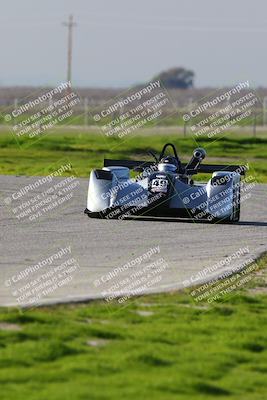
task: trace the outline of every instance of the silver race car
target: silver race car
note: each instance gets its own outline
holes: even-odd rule
[[[115,160],[105,159],[103,168],[92,170],[89,180],[86,214],[90,217],[105,218],[115,218],[119,219],[141,217],[165,217],[188,218],[196,220],[205,220],[215,222],[238,222],[240,217],[240,200],[241,176],[245,175],[246,167],[241,165],[222,165],[200,164],[207,154],[203,148],[196,148],[191,159],[187,164],[182,163],[173,144],[167,143],[163,148],[159,157],[151,151],[154,161]],[[194,182],[193,177],[199,173],[212,173],[211,177],[207,183]],[[130,173],[131,168],[139,174],[131,178]],[[170,147],[173,155],[166,155],[166,150]]]

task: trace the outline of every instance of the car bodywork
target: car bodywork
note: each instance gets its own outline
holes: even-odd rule
[[[205,150],[201,148],[195,149],[191,160],[186,164],[181,163],[173,144],[167,143],[163,148],[159,157],[152,153],[155,161],[117,160],[105,159],[103,169],[94,169],[90,174],[87,201],[85,212],[90,217],[122,219],[132,217],[165,217],[188,218],[200,220],[231,222],[237,222],[240,217],[240,198],[241,176],[245,175],[246,167],[241,165],[221,165],[201,164],[206,154]],[[193,177],[199,173],[213,173],[207,183],[194,182]],[[166,157],[166,151],[169,146],[173,150],[173,156]],[[131,179],[130,172],[132,168],[140,174]]]

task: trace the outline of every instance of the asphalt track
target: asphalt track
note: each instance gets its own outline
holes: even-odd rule
[[[58,205],[33,221],[28,216],[18,219],[18,208],[14,212],[14,207],[19,207],[31,200],[33,205],[36,197],[46,191],[52,184],[47,182],[23,195],[23,191],[26,186],[37,181],[38,177],[0,176],[1,195],[0,200],[0,252],[0,306],[23,305],[35,298],[37,304],[45,304],[86,300],[104,297],[116,293],[133,294],[134,288],[138,291],[137,281],[141,276],[146,285],[145,293],[167,291],[206,281],[234,268],[238,268],[267,250],[267,203],[266,199],[267,185],[257,185],[250,191],[250,195],[242,202],[241,221],[237,224],[216,224],[174,221],[170,220],[130,220],[106,220],[90,219],[83,213],[86,203],[87,179],[78,179],[71,198]],[[60,249],[67,249],[71,251],[60,258]],[[206,267],[214,267],[212,272],[201,272]],[[45,286],[52,288],[40,296]],[[22,196],[13,202],[12,198],[14,194]],[[57,199],[65,197],[64,193],[58,192]],[[63,180],[55,177],[53,184]],[[55,269],[64,262],[63,269]],[[241,248],[242,255],[235,258]],[[38,265],[35,269],[28,269]]]

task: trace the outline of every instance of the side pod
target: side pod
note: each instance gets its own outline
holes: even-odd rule
[[[110,203],[110,199],[109,192],[112,187],[112,182],[113,176],[111,172],[97,169],[90,172],[89,183],[87,201],[87,209],[93,212],[99,212],[109,207]]]

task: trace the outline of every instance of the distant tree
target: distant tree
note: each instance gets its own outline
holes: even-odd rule
[[[193,87],[193,83],[194,77],[195,76],[194,72],[181,67],[176,67],[178,68],[172,68],[166,71],[164,71],[154,78],[156,79],[160,79],[165,87],[168,88],[174,88],[187,89]]]

